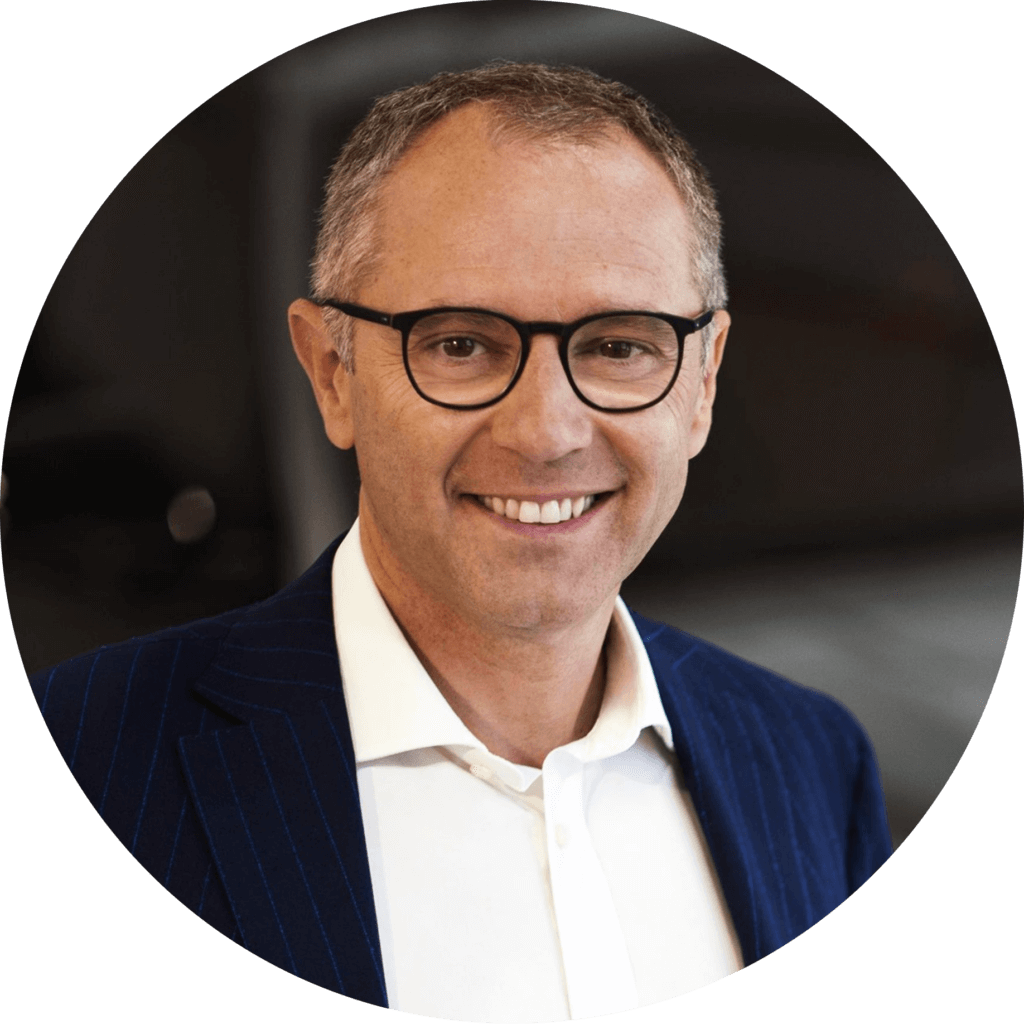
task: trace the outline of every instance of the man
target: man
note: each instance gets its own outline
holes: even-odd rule
[[[767,954],[831,911],[878,867],[890,851],[882,799],[868,741],[838,704],[625,609],[617,591],[666,525],[682,497],[689,460],[705,445],[728,326],[714,195],[686,142],[636,94],[580,70],[503,64],[438,78],[379,100],[343,151],[329,179],[314,269],[314,297],[291,305],[291,334],[333,443],[356,449],[362,483],[357,524],[298,581],[261,605],[80,657],[34,679],[41,707],[68,763],[108,824],[162,883],[208,922],[281,968],[361,1000],[455,1020],[555,1020],[627,1009],[694,989]]]

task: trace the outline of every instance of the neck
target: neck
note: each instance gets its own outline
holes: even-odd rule
[[[585,736],[592,729],[600,710],[605,684],[604,646],[616,595],[612,594],[590,614],[575,622],[525,629],[454,613],[381,558],[376,545],[366,532],[360,533],[364,558],[377,587],[425,670],[462,722],[493,753],[517,764],[540,767],[551,750]]]

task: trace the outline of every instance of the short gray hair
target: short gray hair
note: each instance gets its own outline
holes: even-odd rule
[[[714,193],[706,172],[686,141],[666,117],[634,90],[581,68],[498,61],[468,71],[439,73],[426,82],[381,96],[352,133],[335,162],[327,179],[311,276],[313,300],[353,299],[357,285],[369,277],[374,268],[376,211],[387,177],[412,144],[430,127],[456,109],[473,102],[486,103],[494,118],[494,130],[498,135],[570,143],[596,143],[619,127],[630,133],[660,162],[681,196],[695,232],[690,256],[696,285],[705,309],[723,309],[728,299],[721,257],[721,222]],[[346,367],[352,369],[352,320],[329,307],[323,314]],[[702,331],[705,361],[713,334],[713,324]]]

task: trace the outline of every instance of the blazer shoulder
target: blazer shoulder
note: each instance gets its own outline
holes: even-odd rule
[[[98,754],[97,748],[123,744],[125,733],[154,737],[164,733],[169,718],[196,718],[196,708],[184,709],[196,703],[190,697],[191,686],[216,657],[226,637],[250,609],[240,609],[223,615],[182,625],[98,648],[28,676],[39,707],[56,743],[77,776],[86,759]],[[111,737],[98,735],[114,729]]]
[[[320,633],[323,624],[331,622],[330,571],[340,536],[303,575],[264,601],[98,649],[67,660],[55,666],[32,674],[29,680],[45,717],[53,730],[52,719],[58,707],[88,701],[107,688],[129,685],[133,680],[158,681],[169,675],[185,685],[198,677],[217,655],[229,637],[258,653],[272,635],[288,639],[291,634],[306,634],[312,622]]]
[[[330,573],[336,540],[304,575],[262,602],[85,653],[30,676],[30,683],[55,742],[81,782],[85,763],[102,763],[107,755],[121,756],[128,736],[139,746],[149,741],[162,748],[173,738],[217,727],[217,722],[237,723],[236,707],[206,704],[192,689],[215,664],[229,683],[235,676],[249,683],[259,682],[260,670],[284,676],[303,658],[303,649],[312,646],[319,655],[333,651]]]
[[[770,669],[760,666],[707,641],[665,624],[649,620],[631,610],[662,690],[672,693],[685,688],[689,699],[712,705],[734,704],[758,708],[776,718],[781,714],[811,717],[858,747],[868,743],[863,729],[851,711],[834,697],[791,680]]]
[[[693,636],[634,614],[639,633],[645,644],[685,770],[696,786],[711,774],[717,777],[716,786],[731,790],[735,805],[741,805],[750,792],[760,792],[763,799],[785,809],[771,819],[776,822],[791,821],[806,833],[802,840],[819,861],[831,850],[837,859],[834,874],[843,876],[847,894],[857,888],[892,852],[877,762],[869,738],[852,713],[833,697],[796,683]]]

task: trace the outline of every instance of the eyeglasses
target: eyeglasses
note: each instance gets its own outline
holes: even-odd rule
[[[710,323],[715,311],[708,311],[693,319],[646,311],[615,311],[589,316],[571,323],[519,321],[500,313],[474,308],[444,307],[388,314],[354,304],[327,300],[320,303],[362,320],[400,331],[406,372],[415,391],[428,402],[447,408],[473,410],[493,405],[508,394],[524,372],[534,334],[553,334],[560,337],[559,356],[570,384],[579,399],[592,408],[612,413],[639,411],[659,403],[671,390],[679,374],[686,337]]]

